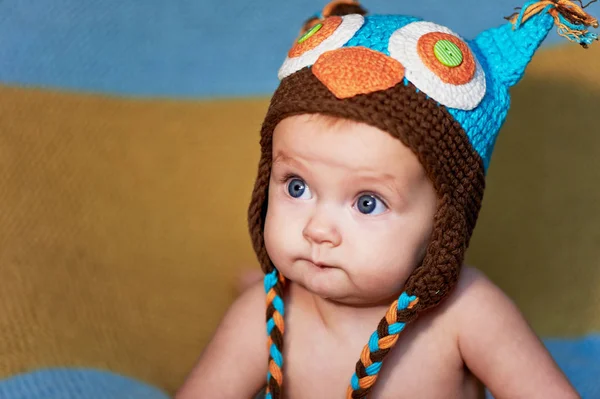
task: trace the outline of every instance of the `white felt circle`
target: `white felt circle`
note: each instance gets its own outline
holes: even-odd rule
[[[446,83],[424,64],[418,52],[418,40],[427,33],[438,32],[453,35],[466,43],[462,38],[447,28],[430,22],[420,21],[409,24],[393,33],[389,41],[388,48],[391,56],[402,63],[406,69],[405,74],[406,78],[420,90],[436,101],[445,106],[463,110],[470,110],[478,106],[486,93],[486,83],[485,74],[474,53],[476,68],[474,76],[468,83],[460,85]]]
[[[347,43],[362,26],[364,22],[363,16],[358,14],[349,14],[342,17],[342,22],[332,35],[327,38],[316,47],[296,57],[287,57],[277,73],[280,80],[296,72],[305,67],[313,65],[322,54],[328,51],[340,48]]]

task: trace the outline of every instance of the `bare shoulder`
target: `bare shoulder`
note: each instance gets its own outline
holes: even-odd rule
[[[499,323],[511,321],[516,331],[528,327],[525,319],[515,302],[497,285],[479,269],[464,265],[458,282],[454,291],[451,295],[446,306],[459,336],[488,333],[490,329],[498,327]],[[503,324],[503,328],[509,328],[508,324]]]
[[[471,342],[474,336],[481,337],[488,336],[490,340],[498,333],[497,328],[501,326],[504,334],[516,332],[525,328],[527,323],[514,301],[499,287],[479,269],[464,265],[455,288],[447,300],[442,306],[444,310],[444,318],[450,325],[458,344],[464,349],[465,341]],[[510,320],[512,327],[507,324]]]
[[[265,300],[265,294],[262,281],[252,285],[239,296],[228,309],[216,331],[213,341],[217,339],[217,336],[222,335],[227,337],[233,334],[237,335],[237,339],[242,343],[247,342],[251,350],[258,348],[264,349],[265,345],[259,345],[266,339],[265,324],[265,313],[266,309]]]
[[[575,392],[515,303],[495,284],[480,271],[465,266],[453,295],[449,301],[448,310],[454,321],[460,354],[465,364],[488,388],[496,398],[577,398]]]
[[[456,287],[448,301],[452,312],[457,312],[461,314],[472,315],[481,311],[499,306],[508,307],[504,310],[516,311],[517,310],[513,302],[504,291],[493,282],[481,271],[473,267],[465,265],[462,270]]]
[[[265,295],[262,281],[253,284],[244,291],[228,308],[214,334],[213,341],[221,335],[226,334],[231,330],[238,331],[242,328],[244,332],[241,338],[255,338],[254,334],[260,334],[260,338],[266,338],[264,331],[264,317],[266,309],[265,304]]]
[[[245,315],[250,319],[255,320],[255,316],[259,314],[263,315],[265,311],[265,294],[262,280],[249,286],[234,302],[230,308],[228,313],[242,312]],[[259,324],[263,324],[263,320],[259,317]]]
[[[222,398],[230,398],[251,397],[260,389],[264,381],[267,371],[268,354],[266,350],[266,336],[264,320],[265,308],[265,296],[261,283],[256,283],[243,292],[228,309],[217,328],[212,338],[205,348],[187,379],[176,395],[176,399],[184,399],[201,397],[204,392],[212,392],[218,390]],[[228,377],[235,374],[234,380]]]
[[[474,267],[468,265],[464,265],[458,282],[457,289],[465,293],[470,293],[474,290],[491,289],[498,289],[487,276],[480,270]]]

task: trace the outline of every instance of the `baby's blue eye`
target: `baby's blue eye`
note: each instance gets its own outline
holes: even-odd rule
[[[387,208],[385,204],[379,199],[376,196],[367,194],[368,195],[362,195],[358,198],[357,203],[357,208],[361,213],[369,215],[377,215],[383,213]]]
[[[287,188],[289,194],[294,198],[310,199],[310,191],[308,187],[305,182],[301,179],[297,178],[294,178],[289,181]]]

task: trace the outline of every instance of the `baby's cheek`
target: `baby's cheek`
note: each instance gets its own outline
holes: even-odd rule
[[[268,213],[265,223],[264,234],[265,246],[271,260],[277,265],[279,258],[283,255],[282,252],[285,248],[283,244],[286,240],[284,227],[278,218],[274,217],[273,213]]]
[[[380,295],[385,296],[395,293],[403,287],[406,280],[410,274],[410,270],[398,262],[397,258],[395,262],[390,262],[385,265],[379,264],[374,266],[369,273],[365,273],[360,279],[362,287],[370,292]]]
[[[265,245],[270,258],[277,268],[285,274],[285,269],[287,264],[293,256],[297,256],[298,238],[298,234],[299,226],[297,226],[297,218],[290,214],[290,210],[283,206],[276,204],[272,206],[269,205],[266,218],[264,231]]]
[[[352,270],[356,280],[365,291],[379,291],[386,294],[394,292],[402,288],[406,280],[413,270],[415,266],[411,254],[411,249],[402,243],[402,240],[391,239],[384,236],[369,242],[362,241],[362,243],[354,246],[354,252],[349,259],[352,259]]]

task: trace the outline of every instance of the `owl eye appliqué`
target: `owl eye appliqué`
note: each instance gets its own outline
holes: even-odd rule
[[[305,67],[313,65],[323,53],[340,48],[345,45],[364,24],[364,16],[357,14],[348,14],[350,15],[328,17],[323,21],[313,27],[297,40],[297,41],[289,52],[283,64],[279,70],[278,77],[280,80],[296,72]]]
[[[439,103],[450,108],[465,110],[470,110],[476,107],[484,97],[486,90],[485,74],[475,55],[464,40],[447,28],[433,23],[420,21],[411,23],[395,31],[390,38],[388,48],[391,56],[399,61],[404,65],[406,78],[410,81],[420,90]]]

